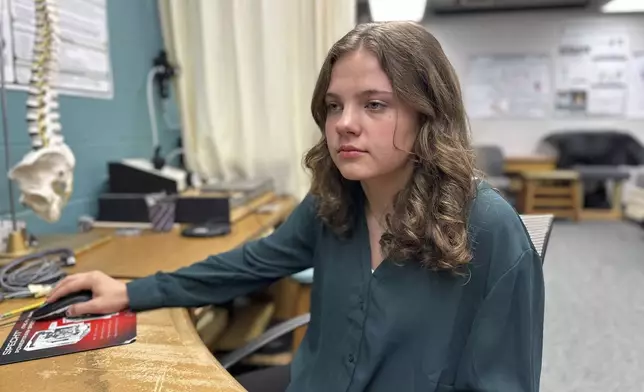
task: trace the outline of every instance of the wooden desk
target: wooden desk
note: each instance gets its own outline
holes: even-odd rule
[[[244,391],[243,387],[218,363],[200,339],[188,311],[184,309],[161,309],[137,314],[137,341],[128,345],[8,365],[0,367],[0,391],[39,392],[144,391],[160,391],[164,390],[224,392]],[[189,265],[210,255],[226,251],[261,235],[284,219],[294,209],[295,201],[291,198],[279,198],[277,209],[268,213],[251,212],[234,223],[231,234],[223,237],[204,239],[191,239],[182,237],[175,233],[148,233],[135,237],[125,237],[113,236],[110,241],[80,255],[75,266],[70,272],[74,273],[98,269],[117,278],[134,278],[146,276],[159,270],[170,271]],[[0,303],[0,312],[20,307],[34,300],[11,300]],[[0,327],[0,339],[3,343],[12,327]]]
[[[516,174],[523,172],[550,171],[556,169],[556,158],[547,156],[516,156],[514,157],[506,157],[504,160],[504,172],[509,175]]]
[[[145,230],[140,236],[128,237],[114,236],[110,241],[82,255],[74,268],[69,271],[74,273],[99,270],[113,277],[130,279],[144,277],[159,271],[169,272],[202,260],[210,255],[227,251],[232,249],[243,243],[260,236],[268,229],[273,227],[285,218],[294,209],[295,201],[291,198],[279,198],[279,210],[269,213],[251,212],[233,224],[231,233],[225,236],[210,238],[189,238],[180,236],[178,228],[168,233],[157,233]]]
[[[201,341],[185,309],[174,308],[144,312],[137,314],[137,342],[127,345],[7,365],[0,367],[0,391],[34,392],[140,391],[157,391],[170,390],[179,391],[240,392],[245,390],[216,360]],[[34,301],[34,299],[6,301],[0,304],[0,312],[22,306]],[[0,327],[0,339],[4,342],[12,327]]]
[[[579,179],[579,175],[576,171],[568,170],[555,170],[553,171],[546,171],[524,172],[521,174],[524,184],[521,200],[521,206],[520,210],[525,214],[552,214],[558,218],[570,218],[574,220],[578,220],[580,216],[581,202],[581,188]]]
[[[552,171],[556,169],[556,158],[548,156],[543,156],[536,155],[532,156],[512,156],[504,158],[504,172],[510,179],[509,191],[516,194],[523,192],[523,182],[521,177],[521,173],[526,172],[531,172]]]

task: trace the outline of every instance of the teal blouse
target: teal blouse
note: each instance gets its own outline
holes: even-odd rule
[[[313,196],[306,197],[283,224],[271,235],[171,273],[160,273],[128,283],[130,306],[135,311],[164,307],[191,307],[222,303],[261,288],[279,279],[310,267],[315,271],[311,302],[311,320],[305,337],[292,363],[290,391],[445,392],[449,391],[534,392],[539,390],[541,366],[544,307],[544,285],[541,262],[517,213],[497,192],[484,185],[479,188],[471,207],[469,230],[473,253],[469,278],[429,271],[412,261],[400,265],[386,260],[372,274],[370,260],[370,245],[365,216],[361,214],[351,238],[339,239],[316,217]]]

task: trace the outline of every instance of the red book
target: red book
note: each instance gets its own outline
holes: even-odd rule
[[[136,340],[136,313],[127,311],[106,315],[73,318],[63,318],[47,321],[35,321],[30,318],[33,311],[23,312],[0,349],[0,365],[20,362],[109,347],[128,344]]]

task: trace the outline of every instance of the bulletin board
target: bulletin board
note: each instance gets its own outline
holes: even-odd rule
[[[481,119],[544,118],[552,116],[560,118],[644,118],[644,51],[631,51],[629,32],[615,27],[603,28],[596,26],[565,28],[551,54],[530,54],[524,53],[502,54],[481,54],[470,56],[465,86],[465,102],[470,117]]]
[[[630,50],[629,37],[626,31],[617,29],[605,30],[584,28],[568,29],[563,34],[557,49],[556,74],[556,97],[555,110],[557,116],[583,116],[622,117],[627,115],[629,88],[629,70],[631,54]]]
[[[465,96],[465,103],[470,116],[476,118],[544,118],[549,112],[551,101],[551,84],[550,77],[551,57],[546,54],[492,54],[488,55],[474,55],[470,59]]]

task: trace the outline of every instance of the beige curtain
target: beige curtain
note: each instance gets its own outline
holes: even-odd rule
[[[320,136],[310,113],[310,100],[320,66],[330,46],[355,26],[355,0],[158,0],[164,39],[171,61],[179,66],[180,73],[175,86],[182,124],[187,163],[191,169],[210,178],[228,180],[261,176],[270,176],[275,179],[277,190],[301,197],[308,191],[309,179],[302,167],[302,156]]]

